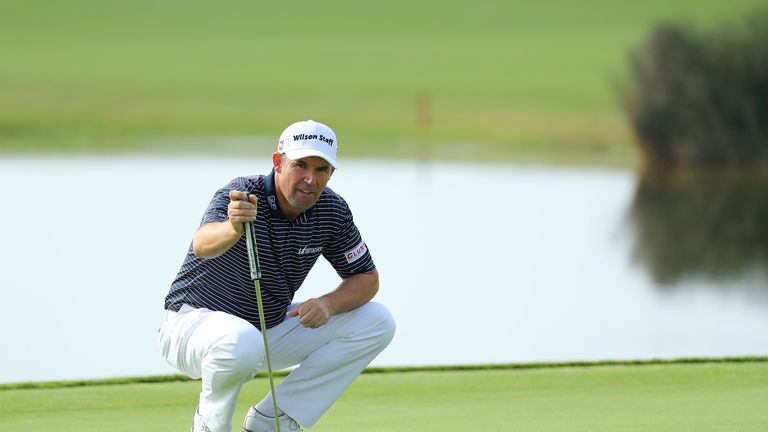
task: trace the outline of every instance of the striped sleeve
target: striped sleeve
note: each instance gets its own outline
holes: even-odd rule
[[[227,209],[230,201],[229,194],[230,191],[234,190],[247,191],[246,179],[241,176],[230,181],[230,183],[216,191],[211,201],[202,218],[201,225],[213,222],[220,222],[228,219]]]
[[[352,213],[345,201],[339,196],[339,209],[343,216],[339,224],[333,227],[329,243],[323,250],[323,255],[334,268],[340,277],[346,278],[355,274],[372,272],[376,269],[371,255],[354,222]]]

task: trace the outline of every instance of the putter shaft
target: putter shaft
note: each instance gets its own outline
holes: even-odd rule
[[[253,232],[251,222],[245,222],[245,231],[247,247],[249,258],[250,272],[255,288],[261,333],[263,337],[268,376],[275,417],[277,432],[281,432],[276,396],[268,342],[260,284],[261,273],[258,260],[258,253],[255,236]]]

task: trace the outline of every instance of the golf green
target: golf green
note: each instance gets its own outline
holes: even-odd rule
[[[588,432],[703,432],[764,432],[768,424],[768,361],[732,363],[617,365],[572,367],[371,373],[363,374],[312,430],[320,432],[373,431],[400,432],[427,431],[454,432],[477,431]],[[0,389],[0,431],[33,432],[54,430],[58,432],[119,431],[185,431],[189,428],[199,389],[198,381],[104,385],[62,388]],[[233,424],[236,431],[249,405],[263,397],[268,387],[267,379],[259,378],[244,387]]]

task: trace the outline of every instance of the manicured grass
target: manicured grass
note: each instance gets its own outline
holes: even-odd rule
[[[290,121],[309,117],[328,122],[336,128],[346,156],[485,158],[539,156],[568,159],[582,155],[607,161],[632,159],[634,155],[614,87],[625,78],[626,53],[658,20],[682,18],[705,25],[736,17],[765,3],[758,0],[733,0],[726,3],[688,0],[633,2],[587,1],[545,1],[417,2],[398,0],[382,5],[351,1],[258,2],[237,0],[223,4],[198,1],[149,1],[72,0],[64,3],[38,0],[0,0],[0,151],[187,150],[182,140],[153,140],[157,137],[210,136],[209,151],[226,151],[228,141],[217,138],[238,136],[274,138]],[[430,95],[432,123],[419,126],[415,114],[418,95]]]
[[[710,431],[765,431],[768,420],[768,361],[738,363],[664,364],[483,370],[396,372],[362,375],[342,398],[312,430],[340,432],[361,430],[394,432],[417,431],[463,432],[468,430],[609,432]],[[109,385],[67,388],[0,390],[0,431],[167,431],[188,429],[199,389],[198,381]],[[250,403],[260,399],[269,387],[265,379],[257,379],[245,387],[236,411],[235,431]]]

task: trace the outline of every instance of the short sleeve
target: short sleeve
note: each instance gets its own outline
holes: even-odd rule
[[[328,245],[323,250],[323,255],[334,268],[340,277],[345,278],[355,274],[372,272],[376,269],[370,252],[354,222],[352,213],[345,201],[340,198],[341,223],[334,227],[331,233]]]

